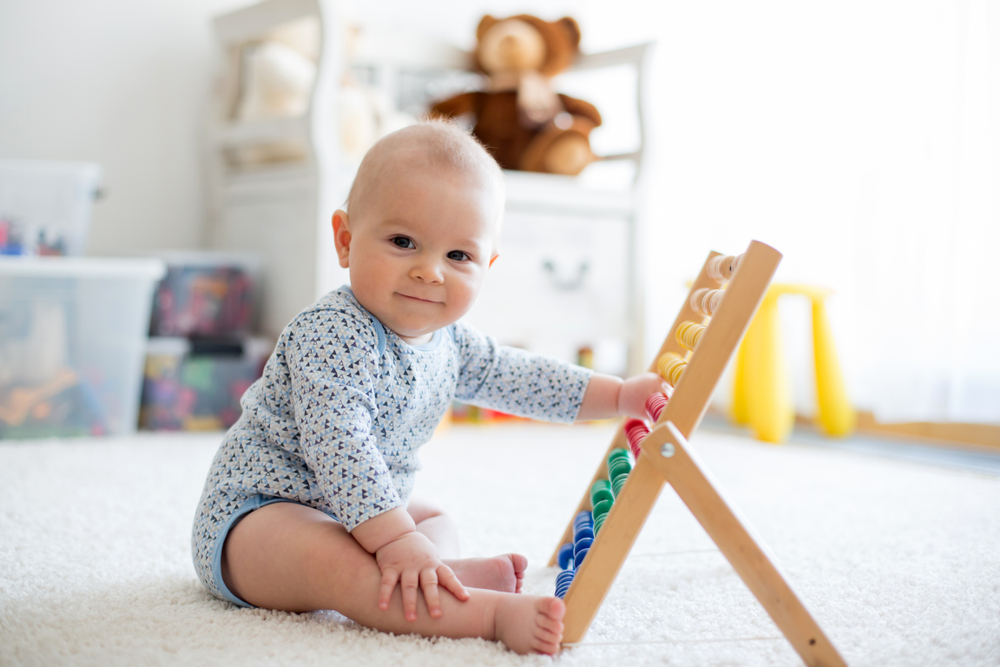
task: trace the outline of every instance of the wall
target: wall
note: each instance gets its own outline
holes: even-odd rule
[[[208,21],[212,15],[246,3],[241,0],[173,0],[169,2],[130,2],[122,0],[10,0],[0,3],[0,157],[100,162],[108,197],[95,205],[87,254],[112,255],[167,248],[193,248],[202,243],[203,195],[200,133],[215,61]]]

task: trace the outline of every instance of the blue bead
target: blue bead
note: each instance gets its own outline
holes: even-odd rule
[[[566,543],[560,548],[558,556],[558,563],[560,568],[564,570],[572,566],[574,547],[573,543]]]
[[[575,554],[576,567],[579,568],[582,564],[586,555],[589,551],[589,547],[578,551]]]
[[[566,583],[571,582],[573,579],[575,574],[573,570],[563,570],[557,575],[556,580],[557,586],[565,582]]]
[[[575,532],[574,538],[574,542],[577,542],[581,539],[586,538],[593,539],[594,535],[593,526],[581,528]]]
[[[581,559],[578,555],[581,551],[588,550],[593,542],[593,538],[583,538],[574,543],[574,558],[577,563],[581,562]]]

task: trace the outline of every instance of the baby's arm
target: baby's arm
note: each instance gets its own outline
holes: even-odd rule
[[[595,373],[588,383],[577,418],[577,421],[610,418],[625,415],[640,419],[646,419],[645,401],[652,394],[659,392],[666,392],[666,386],[661,377],[654,373],[648,372],[633,376],[625,380],[612,376]]]
[[[397,507],[357,525],[351,533],[357,542],[370,553],[374,554],[382,575],[379,597],[379,608],[388,610],[391,596],[398,580],[401,587],[404,611],[407,620],[416,621],[417,593],[418,587],[422,590],[430,615],[435,619],[442,615],[438,587],[439,582],[460,600],[467,600],[469,595],[452,570],[440,560],[436,547],[426,536],[416,530],[415,524],[405,508]]]

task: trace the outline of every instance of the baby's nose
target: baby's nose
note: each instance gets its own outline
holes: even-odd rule
[[[442,268],[439,262],[429,259],[416,262],[411,272],[411,277],[427,282],[443,282],[443,273]]]

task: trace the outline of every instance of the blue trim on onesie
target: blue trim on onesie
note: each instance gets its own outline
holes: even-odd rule
[[[361,309],[368,315],[375,327],[378,339],[377,348],[379,359],[385,353],[387,336],[385,327],[374,315],[358,302]],[[440,328],[434,332],[431,340],[422,345],[411,345],[400,339],[400,341],[416,351],[433,351],[440,345],[442,337]],[[357,297],[354,294],[350,286],[345,285],[338,289],[348,293],[357,301]]]
[[[241,607],[252,608],[256,607],[235,596],[228,588],[224,581],[221,570],[221,561],[224,544],[230,530],[242,519],[248,514],[267,505],[282,502],[295,502],[287,499],[266,496],[258,494],[247,499],[230,517],[221,530],[217,533],[212,556],[212,577],[217,588],[223,595],[226,600]]]

